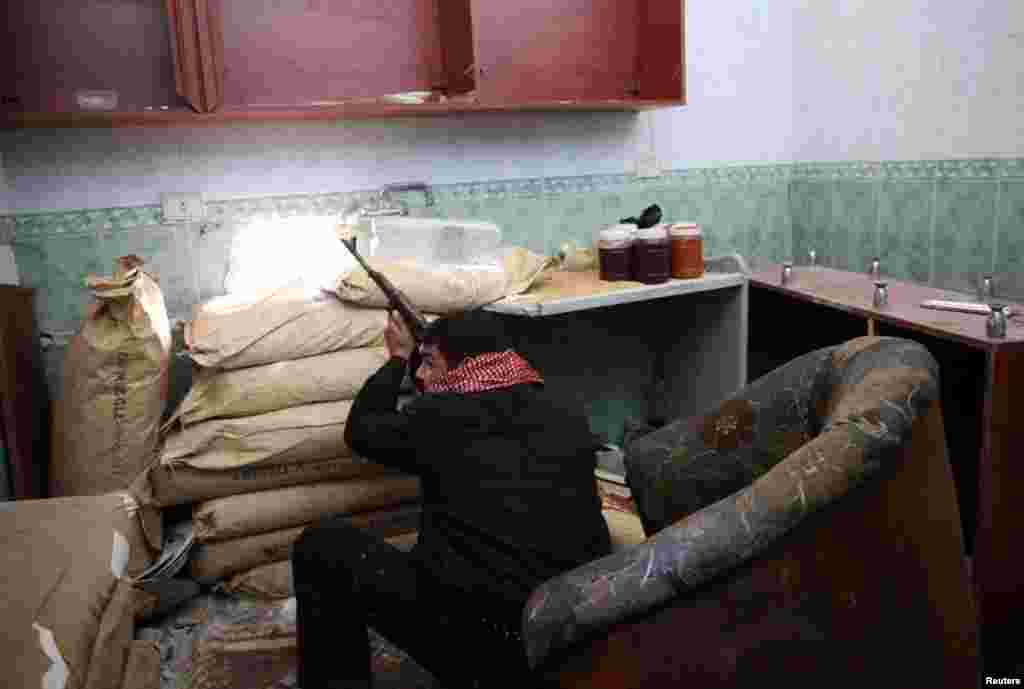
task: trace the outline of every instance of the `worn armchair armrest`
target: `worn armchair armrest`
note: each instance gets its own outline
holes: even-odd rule
[[[889,451],[900,448],[907,422],[917,410],[895,405],[882,411],[884,417],[857,417],[834,422],[822,434],[803,445],[748,486],[668,526],[643,543],[582,566],[542,584],[533,593],[523,611],[522,628],[525,649],[532,668],[537,668],[552,656],[615,625],[663,605],[751,557],[814,512],[843,496],[858,484],[874,476],[887,463],[898,459],[899,454]]]

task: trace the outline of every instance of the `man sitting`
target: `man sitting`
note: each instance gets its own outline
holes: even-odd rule
[[[530,686],[519,630],[523,607],[533,588],[553,576],[610,553],[611,547],[594,480],[596,443],[582,410],[555,399],[544,387],[541,376],[521,357],[506,346],[499,316],[476,309],[433,322],[419,351],[423,361],[414,373],[422,393],[398,411],[399,393],[415,344],[404,324],[392,313],[385,336],[390,358],[367,382],[355,399],[346,428],[346,443],[360,455],[421,477],[422,513],[417,546],[408,554],[349,524],[343,516],[329,518],[306,530],[293,548],[292,563],[298,606],[299,682],[303,689],[371,686],[367,624],[407,652],[450,689],[463,686]]]

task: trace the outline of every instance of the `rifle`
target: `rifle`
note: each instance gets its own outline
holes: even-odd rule
[[[356,237],[352,238],[340,240],[346,247],[370,277],[378,286],[388,299],[392,307],[400,313],[417,344],[422,343],[429,323],[425,318],[402,291],[395,287],[387,277],[370,267],[356,249]]]

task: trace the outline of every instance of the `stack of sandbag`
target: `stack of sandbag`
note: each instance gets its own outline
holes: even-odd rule
[[[112,277],[88,276],[86,283],[95,297],[76,336],[70,342],[63,364],[61,394],[54,406],[49,493],[52,497],[75,495],[100,494],[126,488],[152,460],[158,442],[160,422],[167,396],[171,334],[164,298],[155,278],[142,270],[143,260],[134,255],[117,259]]]
[[[217,582],[271,563],[287,563],[291,545],[307,526],[328,515],[343,514],[381,536],[410,538],[418,523],[418,481],[354,456],[344,442],[344,430],[354,396],[389,356],[383,344],[388,302],[375,286],[365,285],[366,271],[350,271],[340,279],[337,294],[285,287],[250,297],[222,297],[197,307],[183,334],[188,352],[198,367],[193,387],[168,422],[160,463],[149,471],[139,492],[158,504],[192,503],[196,546],[190,564],[191,576],[204,583]],[[507,252],[504,269],[435,270],[402,263],[376,265],[426,314],[442,314],[478,306],[526,289],[552,262],[521,249]]]
[[[418,519],[418,483],[416,479],[354,456],[344,442],[345,425],[355,394],[388,357],[383,341],[387,311],[344,304],[335,294],[283,287],[263,294],[215,299],[197,307],[184,329],[185,348],[196,368],[191,389],[164,426],[159,460],[139,476],[132,488],[143,502],[161,507],[192,504],[195,544],[190,553],[189,573],[201,583],[211,583],[260,565],[288,560],[290,546],[305,527],[331,514],[346,514],[387,536],[394,531],[415,532]]]
[[[0,608],[4,616],[0,631],[0,657],[4,662],[2,686],[17,689],[60,687],[68,689],[159,689],[159,650],[153,643],[134,639],[135,624],[155,601],[136,585],[136,577],[149,565],[160,542],[160,532],[149,533],[143,516],[146,511],[127,491],[93,496],[80,496],[0,503],[0,569],[4,574],[4,584],[0,589]]]

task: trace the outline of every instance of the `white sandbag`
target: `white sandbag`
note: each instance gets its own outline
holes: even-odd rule
[[[173,431],[166,436],[161,462],[168,465],[186,465],[199,469],[225,469],[262,463],[287,464],[309,462],[352,455],[344,440],[345,425],[352,405],[351,401],[341,401],[306,405],[247,417],[208,420],[181,430]]]
[[[334,293],[285,287],[257,294],[232,295],[216,298],[196,307],[184,330],[185,345],[192,359],[201,366],[234,369],[295,359],[346,349],[384,345],[383,334],[387,324],[387,312],[379,309],[361,308],[341,302]]]
[[[501,268],[475,267],[455,267],[435,268],[412,261],[391,261],[369,260],[371,267],[384,275],[399,289],[406,294],[414,305],[422,311],[435,314],[447,314],[488,304],[507,296],[524,292],[547,271],[555,266],[555,260],[515,247],[505,251]],[[343,301],[367,307],[388,308],[388,298],[361,267],[344,272],[338,280],[337,294]]]
[[[353,399],[369,377],[387,362],[389,355],[385,347],[365,347],[235,370],[199,369],[190,390],[167,423],[167,427],[177,424],[188,426],[207,419],[249,416],[308,404]]]
[[[332,514],[349,514],[390,507],[417,499],[419,495],[419,479],[409,475],[385,475],[380,477],[308,484],[232,496],[199,503],[193,510],[193,521],[196,540],[200,542],[214,542],[282,529],[317,521]]]

